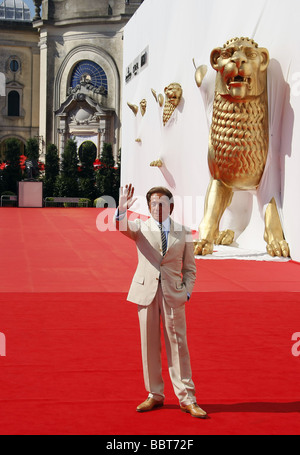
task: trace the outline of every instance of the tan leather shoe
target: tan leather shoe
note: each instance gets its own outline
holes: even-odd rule
[[[150,411],[155,408],[163,406],[163,400],[161,401],[155,400],[154,398],[150,397],[148,397],[144,402],[137,406],[136,410],[139,412],[145,412]]]
[[[200,407],[197,403],[193,403],[193,404],[185,406],[181,405],[180,408],[183,412],[189,413],[194,417],[201,418],[205,418],[207,417],[207,413],[202,409]]]

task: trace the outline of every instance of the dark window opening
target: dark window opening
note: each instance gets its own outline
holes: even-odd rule
[[[20,116],[20,96],[18,92],[16,91],[10,91],[8,95],[8,116]]]

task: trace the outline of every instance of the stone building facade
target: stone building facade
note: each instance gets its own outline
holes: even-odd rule
[[[19,139],[22,145],[22,153],[27,139],[39,135],[39,82],[40,76],[39,72],[40,66],[39,34],[37,30],[33,29],[29,9],[23,2],[17,2],[14,0],[6,0],[0,4],[0,72],[4,74],[5,78],[4,96],[0,96],[0,161],[3,157],[4,147],[5,140],[12,137]]]
[[[119,0],[91,0],[87,3],[80,0],[35,0],[36,11],[32,21],[25,18],[4,18],[0,11],[1,30],[0,35],[0,71],[6,75],[6,93],[5,101],[0,101],[0,142],[9,137],[19,137],[23,142],[30,137],[38,136],[40,141],[41,160],[44,157],[47,143],[56,143],[61,154],[68,138],[72,137],[77,141],[78,147],[87,140],[94,142],[98,158],[104,142],[112,143],[115,158],[121,145],[120,131],[121,121],[123,34],[123,28],[143,1]],[[13,90],[18,93],[20,98],[20,107],[19,116],[11,116],[7,113],[12,97],[9,93]],[[3,0],[5,4],[16,2],[26,10],[26,2],[19,0]],[[11,66],[19,64],[19,72],[13,73]],[[15,59],[18,63],[10,63]]]

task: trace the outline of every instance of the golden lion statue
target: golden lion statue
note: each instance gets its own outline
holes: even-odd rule
[[[230,230],[219,232],[219,226],[221,218],[226,208],[231,204],[233,192],[239,190],[254,190],[258,188],[264,171],[268,152],[268,110],[267,87],[267,69],[269,62],[269,54],[266,48],[261,48],[252,40],[243,37],[229,40],[222,48],[215,48],[211,53],[210,59],[212,67],[217,73],[216,77],[212,121],[209,138],[208,161],[211,179],[206,195],[204,212],[204,216],[199,227],[199,238],[195,243],[195,255],[205,255],[213,253],[213,244],[230,245],[234,238],[234,232]],[[267,244],[267,252],[272,256],[289,256],[289,246],[285,240],[274,196],[269,202],[265,214],[265,226],[264,239]],[[203,66],[196,69],[195,79],[199,87],[201,84],[201,78],[205,72]]]

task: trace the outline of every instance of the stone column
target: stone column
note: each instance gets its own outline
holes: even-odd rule
[[[99,128],[98,130],[98,134],[97,149],[97,159],[100,159],[101,151],[101,133]]]
[[[58,149],[59,155],[60,160],[61,160],[63,152],[64,152],[65,144],[65,129],[58,128],[59,138],[59,145]]]
[[[105,135],[106,131],[105,128],[100,128],[99,127],[98,132],[100,135],[100,144],[99,151],[99,155],[100,157],[103,149],[104,142],[106,142],[105,139]]]

